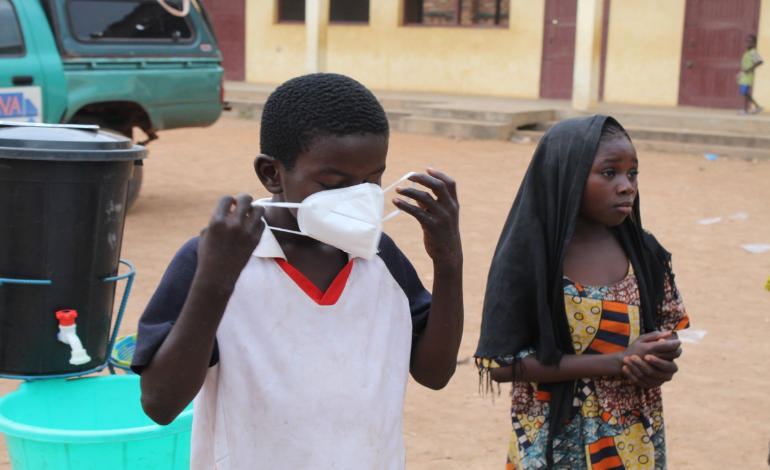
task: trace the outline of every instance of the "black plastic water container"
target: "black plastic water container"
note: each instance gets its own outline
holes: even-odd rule
[[[67,374],[92,369],[106,362],[116,283],[103,280],[117,275],[126,213],[126,200],[135,160],[146,158],[146,150],[122,135],[101,131],[96,126],[36,125],[0,123],[0,279],[51,281],[49,285],[30,285],[3,283],[0,287],[0,374],[32,376]],[[92,361],[79,365],[70,365],[71,347],[57,340],[59,328],[56,312],[65,309],[77,310],[77,334]]]

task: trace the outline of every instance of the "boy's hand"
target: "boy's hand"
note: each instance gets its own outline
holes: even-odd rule
[[[463,261],[459,227],[459,207],[455,181],[442,173],[429,168],[426,174],[414,174],[407,179],[431,189],[436,198],[427,192],[412,188],[396,188],[398,194],[414,199],[418,205],[412,205],[400,199],[393,199],[393,203],[400,209],[416,218],[423,228],[426,252],[432,258],[434,266],[434,277],[430,313],[425,329],[419,336],[413,349],[410,364],[410,373],[418,383],[435,390],[444,388],[455,372],[457,364],[457,355],[462,337],[464,316],[462,278],[462,265]]]
[[[247,195],[240,195],[235,199],[229,196],[222,197],[211,219],[209,227],[202,231],[198,247],[197,269],[190,289],[176,323],[151,360],[143,370],[141,378],[142,406],[146,414],[159,424],[166,425],[172,422],[197,395],[205,381],[218,328],[237,280],[259,241],[264,228],[262,217],[264,207],[251,207],[252,198]]]
[[[239,276],[259,242],[264,228],[264,223],[262,219],[264,212],[264,206],[251,206],[252,197],[241,193],[235,199],[230,196],[225,196],[221,198],[207,228],[201,232],[198,254],[198,273],[204,277],[202,281],[226,292],[232,290]]]
[[[427,174],[415,174],[409,177],[409,180],[422,185],[432,190],[436,199],[427,192],[412,188],[397,187],[396,191],[401,195],[416,200],[417,206],[412,205],[401,199],[393,199],[393,203],[400,209],[416,218],[423,228],[426,252],[432,259],[435,265],[448,265],[452,266],[462,263],[462,251],[459,227],[459,204],[457,196],[455,181],[441,172],[428,168]]]

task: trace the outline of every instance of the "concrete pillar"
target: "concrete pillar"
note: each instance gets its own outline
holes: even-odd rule
[[[306,54],[305,65],[306,73],[317,73],[326,72],[327,52],[327,35],[329,20],[329,15],[330,7],[329,0],[306,0],[305,9],[306,43]]]
[[[603,0],[578,0],[573,90],[573,108],[581,110],[588,110],[596,108],[598,104],[601,67],[601,55],[603,20]]]

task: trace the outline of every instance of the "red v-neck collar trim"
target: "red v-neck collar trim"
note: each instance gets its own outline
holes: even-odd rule
[[[324,293],[304,275],[282,258],[274,258],[277,263],[292,280],[315,302],[320,305],[326,306],[333,305],[338,301],[341,296],[353,267],[354,259],[351,259],[347,265],[342,269],[325,293]]]

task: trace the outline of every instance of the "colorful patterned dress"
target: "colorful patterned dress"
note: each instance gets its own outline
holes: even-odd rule
[[[625,376],[607,376],[577,380],[573,404],[572,417],[554,440],[554,461],[556,469],[585,470],[666,470],[665,439],[661,389],[646,390],[633,385]],[[639,291],[636,277],[631,269],[628,276],[618,284],[605,287],[583,286],[564,278],[564,299],[576,354],[606,354],[622,351],[640,336],[641,324]],[[537,383],[513,383],[511,416],[513,427],[509,448],[506,470],[532,470],[545,468],[550,393],[539,391]],[[667,279],[665,300],[656,317],[657,328],[662,331],[680,330],[689,327],[689,320],[677,288]],[[514,357],[490,359],[480,359],[478,366],[492,368],[512,365]],[[536,352],[532,349],[520,352],[518,359]]]

